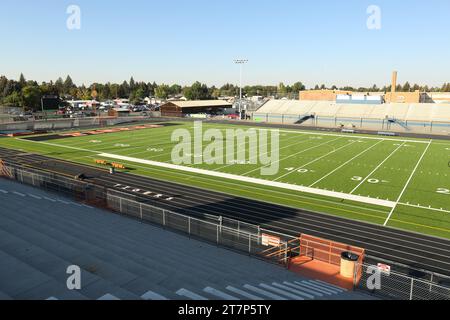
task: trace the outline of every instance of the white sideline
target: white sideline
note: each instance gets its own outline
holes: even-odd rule
[[[102,153],[97,156],[143,164],[144,164],[176,170],[189,172],[211,176],[234,180],[269,186],[285,189],[320,195],[370,204],[392,208],[395,204],[395,202],[386,200],[378,199],[332,191],[301,186],[256,178],[208,170],[160,162],[142,159],[107,153]]]
[[[391,141],[402,142],[421,143],[425,144],[429,142],[428,141],[418,140],[411,140],[398,138],[398,139],[394,138],[378,137],[373,137],[356,135],[342,134],[323,133],[317,132],[304,131],[284,130],[279,130],[277,131],[287,133],[302,134],[306,134],[324,136],[332,136],[343,137],[360,139],[381,140]],[[261,128],[258,130],[269,130],[269,131],[274,129],[261,129]]]

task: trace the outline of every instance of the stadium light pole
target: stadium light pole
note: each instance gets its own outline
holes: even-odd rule
[[[239,64],[240,68],[240,92],[239,109],[239,115],[241,121],[242,115],[242,68],[243,64],[245,64],[249,61],[246,59],[237,59],[233,61],[235,64]]]

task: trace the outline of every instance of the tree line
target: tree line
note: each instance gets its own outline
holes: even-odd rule
[[[147,97],[155,97],[161,99],[177,96],[183,96],[190,100],[196,100],[217,99],[225,96],[234,97],[239,95],[239,87],[228,83],[220,87],[208,86],[197,81],[189,86],[160,84],[135,81],[133,77],[128,81],[124,81],[120,84],[114,83],[94,83],[87,87],[83,84],[80,86],[76,86],[69,75],[64,80],[60,77],[55,82],[51,81],[39,83],[33,80],[26,80],[25,76],[21,74],[18,81],[0,76],[0,104],[16,106],[27,108],[39,108],[42,96],[57,96],[63,99],[87,100],[94,99],[102,101],[120,98],[128,98],[132,104],[137,104]],[[276,86],[255,85],[243,87],[243,95],[250,96],[260,96],[267,97],[272,96],[279,97],[298,98],[298,93],[307,88],[301,82],[297,82],[292,85],[281,83]],[[411,85],[407,82],[403,85],[397,85],[397,91],[441,91],[450,92],[450,83],[446,83],[440,88],[430,88],[426,86]],[[341,87],[334,86],[328,87],[323,84],[317,85],[313,89],[335,89],[365,92],[373,91],[378,92],[390,91],[390,86],[379,88],[375,85],[369,88],[354,88],[349,86]]]

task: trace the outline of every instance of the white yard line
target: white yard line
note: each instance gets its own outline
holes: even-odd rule
[[[450,213],[450,210],[446,210],[441,208],[441,209],[431,207],[427,207],[419,205],[415,205],[407,203],[400,203],[400,202],[396,205],[400,205],[412,207],[423,209],[435,211],[446,213]]]
[[[404,142],[399,146],[387,157],[370,173],[349,193],[352,194],[375,172],[391,157],[407,142]]]
[[[278,160],[273,163],[278,163],[285,160],[297,155],[303,153],[312,149],[317,148],[321,146],[337,140],[341,138],[337,138],[329,141],[327,141],[325,142],[300,151],[296,153],[290,155],[284,158]],[[262,166],[247,172],[243,173],[244,176],[255,171],[259,170],[265,166]]]
[[[373,148],[377,145],[384,141],[385,140],[380,140],[380,141],[371,146],[347,161],[324,176],[316,181],[308,187],[312,187],[318,183],[332,174],[348,164],[349,163],[360,156]]]
[[[326,154],[307,163],[289,172],[274,179],[274,181],[277,181],[282,178],[295,172],[298,170],[302,169],[309,165],[322,159],[338,151],[355,143],[356,142],[352,142],[348,144],[347,144],[336,149]]]
[[[280,150],[286,149],[299,144],[302,144],[309,141],[307,138],[306,140],[302,140],[299,142],[295,142],[297,143],[290,144],[279,149]],[[215,169],[213,170],[216,171],[217,171],[227,167],[235,165],[234,163],[232,164],[228,164]],[[253,155],[255,156],[249,157],[249,160],[251,160],[258,157],[258,156],[262,156],[260,155]],[[286,139],[288,141],[297,137],[293,137]],[[269,151],[266,152],[261,155],[265,155],[269,153]],[[285,140],[284,142],[286,142]],[[239,146],[238,147],[239,149]]]
[[[395,203],[391,201],[359,196],[343,193],[319,189],[312,188],[290,184],[266,180],[231,174],[183,166],[141,159],[106,153],[103,153],[98,156],[114,159],[144,164],[176,170],[211,176],[228,179],[274,187],[321,195],[336,198],[371,204],[388,207],[392,207]]]
[[[393,206],[384,224],[384,226],[386,226],[390,219],[398,204],[407,188],[413,177],[417,169],[422,161],[432,142],[432,140],[430,140],[428,144],[417,163],[411,174],[404,187],[396,201],[394,207]]]

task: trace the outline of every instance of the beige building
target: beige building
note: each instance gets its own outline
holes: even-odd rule
[[[299,96],[299,100],[321,101],[335,101],[338,94],[339,95],[352,94],[352,91],[332,90],[307,90],[305,91],[300,91]]]

